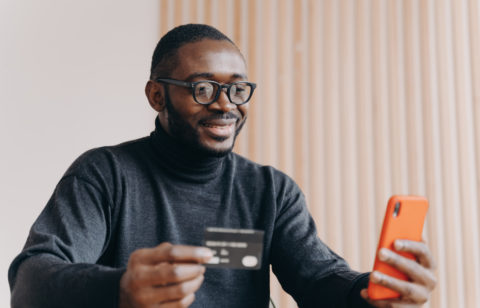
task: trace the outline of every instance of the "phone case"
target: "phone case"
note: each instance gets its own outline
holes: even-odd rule
[[[383,262],[378,259],[378,251],[384,247],[389,249],[395,251],[393,244],[396,239],[406,239],[416,241],[421,241],[423,227],[428,207],[428,202],[426,198],[418,196],[403,196],[395,195],[390,198],[388,203],[380,237],[376,253],[375,263],[373,269],[402,280],[408,280],[407,276],[393,267]],[[368,291],[369,298],[374,299],[385,299],[396,298],[401,295],[397,292],[382,286],[369,282]],[[411,253],[399,252],[398,253],[413,260],[415,259]]]

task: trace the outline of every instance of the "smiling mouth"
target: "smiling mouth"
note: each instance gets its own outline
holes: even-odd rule
[[[209,135],[214,138],[217,138],[226,139],[233,135],[235,131],[235,122],[229,123],[228,124],[210,123],[206,122],[208,123],[203,123],[201,124],[207,133]]]

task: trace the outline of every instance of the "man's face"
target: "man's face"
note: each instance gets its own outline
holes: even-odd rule
[[[222,91],[217,101],[209,105],[201,105],[195,102],[191,89],[173,85],[165,85],[164,92],[166,110],[160,113],[160,121],[164,129],[172,136],[195,149],[212,155],[223,156],[232,150],[236,137],[246,120],[248,109],[248,104],[237,106],[229,101],[226,93]],[[223,84],[227,84],[237,81],[246,80],[246,66],[243,58],[237,49],[229,41],[205,40],[184,45],[177,51],[178,65],[170,74],[169,78],[191,82],[202,80],[212,80]]]

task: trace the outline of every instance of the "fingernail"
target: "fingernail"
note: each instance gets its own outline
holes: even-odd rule
[[[376,283],[380,281],[382,276],[382,274],[376,271],[375,271],[371,273],[371,277],[373,282]]]
[[[383,248],[379,251],[379,259],[382,261],[386,261],[390,255],[390,253],[387,249]]]
[[[399,250],[403,249],[404,245],[403,241],[399,240],[396,240],[394,245],[395,249]]]
[[[210,249],[206,248],[198,248],[196,251],[197,256],[203,258],[211,258],[213,256],[213,252]]]

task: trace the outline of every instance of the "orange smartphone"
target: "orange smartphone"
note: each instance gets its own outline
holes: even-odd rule
[[[383,262],[378,259],[378,253],[381,248],[386,248],[395,251],[393,245],[395,240],[400,239],[404,239],[416,241],[421,241],[422,237],[422,232],[426,215],[428,208],[428,202],[426,198],[418,196],[406,196],[394,195],[389,199],[377,249],[376,256],[373,269],[402,280],[408,280],[407,276],[393,267]],[[368,291],[368,297],[375,300],[397,298],[401,295],[394,290],[369,282]],[[412,254],[403,252],[396,252],[405,257],[414,260],[415,258]]]

